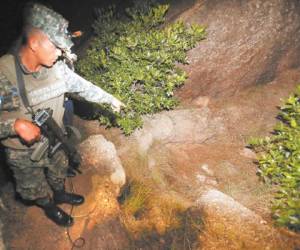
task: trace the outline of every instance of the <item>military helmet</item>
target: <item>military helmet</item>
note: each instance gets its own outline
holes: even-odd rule
[[[53,10],[41,4],[37,3],[30,3],[25,7],[24,14],[24,24],[28,26],[28,25],[32,27],[37,28],[44,32],[55,45],[62,50],[69,51],[73,45],[73,43],[71,39],[72,37],[68,30],[68,25],[69,23],[64,17]]]

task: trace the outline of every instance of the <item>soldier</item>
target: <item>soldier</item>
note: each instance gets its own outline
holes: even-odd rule
[[[59,14],[49,8],[37,3],[27,4],[24,14],[25,20],[22,42],[14,54],[7,54],[0,58],[0,139],[5,148],[7,162],[13,173],[16,183],[16,190],[24,200],[33,200],[36,205],[43,209],[47,217],[59,225],[68,227],[73,224],[73,218],[56,205],[63,203],[78,205],[84,203],[84,197],[80,195],[66,192],[64,188],[64,182],[67,175],[68,161],[63,151],[58,151],[50,159],[46,153],[38,162],[31,160],[31,156],[41,137],[41,131],[32,121],[31,112],[35,112],[39,109],[48,108],[53,109],[53,119],[63,128],[64,100],[64,94],[68,92],[77,94],[90,102],[110,104],[115,111],[119,111],[124,104],[113,96],[81,77],[70,69],[64,62],[58,59],[64,56],[72,60],[74,56],[70,51],[73,44],[68,29],[68,22]],[[21,91],[20,82],[25,86],[25,90]],[[26,98],[22,97],[24,91]],[[28,104],[23,100],[27,98]]]

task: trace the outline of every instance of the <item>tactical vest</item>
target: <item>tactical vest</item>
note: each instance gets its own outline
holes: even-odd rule
[[[64,112],[63,102],[64,104],[64,94],[66,91],[66,85],[62,78],[59,78],[55,65],[51,68],[42,68],[39,76],[35,76],[32,74],[23,74],[24,81],[29,103],[33,110],[34,111],[45,108],[51,108],[53,111],[53,117],[60,126],[64,126],[62,121]],[[17,80],[15,62],[13,55],[5,55],[0,58],[0,71],[3,73],[13,86],[17,87]],[[22,102],[19,109],[15,111],[2,111],[0,114],[1,120],[21,118],[29,120],[32,120],[31,114],[27,111]],[[7,147],[17,149],[30,149],[35,147],[35,144],[30,147],[24,145],[18,137],[10,137],[1,141],[4,146]]]

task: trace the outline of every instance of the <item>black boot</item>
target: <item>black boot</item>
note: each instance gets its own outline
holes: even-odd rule
[[[63,190],[58,190],[60,191],[54,191],[54,200],[55,204],[59,204],[66,203],[72,205],[80,205],[84,203],[84,197],[80,195],[72,193],[68,193]]]
[[[51,220],[57,224],[61,226],[68,227],[72,226],[74,223],[73,218],[65,212],[60,208],[55,205],[48,197],[44,197],[46,198],[41,198],[36,200],[36,205],[40,207],[44,210],[45,215]]]

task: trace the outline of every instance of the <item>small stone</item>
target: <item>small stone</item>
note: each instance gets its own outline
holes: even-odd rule
[[[156,160],[153,158],[149,158],[148,161],[148,166],[151,170],[152,169],[154,168],[156,164]]]
[[[215,186],[219,183],[214,179],[208,179],[206,183],[207,183],[208,185]]]
[[[198,97],[194,99],[193,98],[192,104],[193,104],[200,107],[207,107],[209,103],[210,100],[209,97],[205,96],[202,96]]]
[[[209,168],[208,164],[203,164],[201,167],[202,170],[209,175],[214,175],[214,172]]]
[[[264,220],[262,220],[261,219],[260,224],[265,225],[268,223]]]
[[[165,244],[165,240],[162,238],[159,239],[160,244]]]
[[[244,148],[244,149],[240,151],[240,155],[241,155],[247,158],[251,159],[255,159],[257,158],[255,153],[250,149],[248,148]]]
[[[204,183],[206,180],[206,176],[198,174],[197,176],[196,176],[198,180],[200,183]]]

